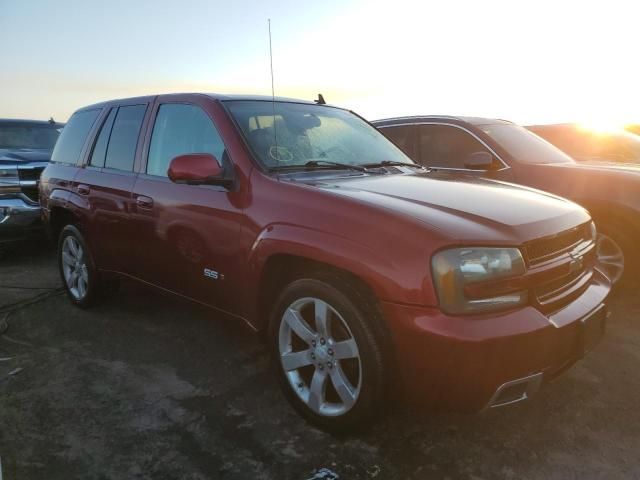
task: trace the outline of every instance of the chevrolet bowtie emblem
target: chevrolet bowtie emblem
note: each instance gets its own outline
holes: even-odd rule
[[[569,265],[570,272],[573,273],[581,270],[584,266],[584,256],[581,254],[574,253],[570,253],[572,260]]]

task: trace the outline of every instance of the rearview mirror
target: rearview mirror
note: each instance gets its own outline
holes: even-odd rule
[[[465,163],[465,168],[475,170],[491,170],[495,169],[494,157],[488,152],[484,151],[478,151],[470,154]]]
[[[205,153],[192,153],[178,156],[172,159],[169,165],[168,172],[168,176],[170,180],[176,183],[184,183],[194,185],[202,184],[219,185],[227,186],[231,183],[231,179],[225,177],[224,169],[213,155]]]

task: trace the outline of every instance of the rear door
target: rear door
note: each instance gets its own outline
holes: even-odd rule
[[[146,161],[142,165],[134,189],[133,217],[138,247],[136,276],[148,282],[223,310],[232,311],[234,305],[238,305],[238,290],[230,287],[238,281],[241,250],[239,239],[242,209],[230,200],[230,190],[221,186],[175,184],[168,179],[167,172],[170,161],[178,155],[193,153],[210,153],[226,168],[232,170],[232,163],[223,140],[207,110],[207,100],[188,96],[183,102],[179,96],[163,101],[161,96],[152,112],[153,121],[145,153]]]
[[[75,178],[74,187],[78,195],[86,198],[88,209],[88,235],[97,266],[102,269],[126,273],[131,273],[131,265],[136,237],[130,223],[130,215],[132,200],[131,194],[135,180],[134,165],[138,149],[138,140],[148,107],[148,102],[138,102],[131,104],[113,105],[102,117],[102,124],[89,153],[85,167],[79,171]]]

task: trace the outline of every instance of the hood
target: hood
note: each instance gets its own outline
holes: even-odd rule
[[[0,161],[27,162],[45,162],[50,161],[51,157],[52,151],[44,149],[0,149]]]
[[[328,190],[335,194],[350,197],[412,218],[439,230],[440,234],[457,241],[503,244],[517,244],[537,238],[558,233],[589,221],[590,217],[585,210],[571,202],[552,195],[502,182],[472,178],[462,178],[458,175],[441,172],[429,172],[412,175],[389,175],[343,178],[315,183],[318,187]]]

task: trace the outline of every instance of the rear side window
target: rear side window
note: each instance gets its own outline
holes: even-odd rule
[[[53,151],[51,160],[54,162],[70,164],[77,164],[88,135],[96,120],[100,112],[100,109],[92,109],[74,113],[64,128],[57,141]]]
[[[153,130],[147,165],[147,173],[151,175],[167,176],[168,167],[171,160],[180,155],[194,153],[208,153],[214,156],[222,165],[225,146],[221,137],[210,118],[201,108],[195,105],[183,104],[165,104],[160,106]]]
[[[100,132],[93,149],[89,164],[96,167],[104,167],[108,142],[116,114],[118,108],[113,108],[102,126]]]
[[[132,171],[135,157],[135,153],[140,130],[145,113],[146,105],[119,106],[112,128],[107,147],[104,166],[108,168],[126,171]]]

